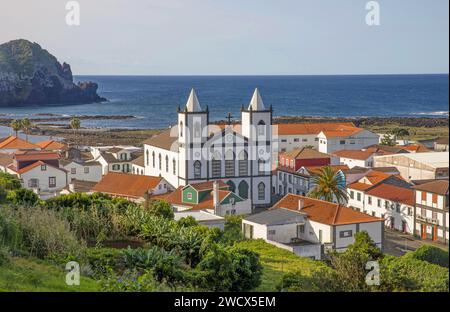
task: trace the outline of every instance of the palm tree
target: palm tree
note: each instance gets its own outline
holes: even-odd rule
[[[30,120],[28,119],[30,118],[24,118],[21,122],[21,124],[22,128],[26,135],[26,140],[28,143],[28,132],[31,127],[31,125],[32,125]]]
[[[10,125],[13,130],[14,132],[15,130],[15,136],[18,137],[18,132],[22,127],[21,121],[16,119],[14,119],[11,123]]]
[[[75,118],[72,118],[70,122],[70,126],[73,130],[74,132],[74,136],[76,136],[76,132],[78,131],[81,126],[81,123],[79,118],[73,117]]]
[[[345,177],[340,171],[336,171],[330,166],[326,166],[321,169],[319,173],[311,178],[311,184],[313,187],[307,196],[314,198],[325,200],[331,202],[336,199],[339,204],[347,203],[348,197],[345,187]]]

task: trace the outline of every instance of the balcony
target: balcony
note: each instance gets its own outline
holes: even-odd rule
[[[439,225],[439,220],[431,218],[424,217],[420,215],[417,215],[416,217],[418,221],[420,221],[431,224],[438,225]]]

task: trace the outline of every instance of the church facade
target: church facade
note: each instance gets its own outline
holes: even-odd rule
[[[229,185],[231,190],[244,199],[250,199],[253,206],[265,206],[271,204],[272,166],[272,107],[266,108],[256,88],[248,108],[241,107],[241,125],[233,126],[230,121],[225,125],[215,125],[209,123],[209,107],[202,108],[194,90],[190,94],[185,107],[177,110],[178,118],[177,125],[166,130],[144,142],[145,174],[152,176],[162,176],[175,188],[185,185],[217,180],[221,180]]]

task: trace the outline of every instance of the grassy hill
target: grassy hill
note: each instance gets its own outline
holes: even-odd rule
[[[85,277],[81,277],[80,286],[66,286],[65,279],[66,272],[60,268],[40,260],[27,258],[21,258],[11,257],[10,262],[0,266],[0,291],[15,292],[55,292],[80,291],[91,292],[100,290],[99,286],[96,281]]]

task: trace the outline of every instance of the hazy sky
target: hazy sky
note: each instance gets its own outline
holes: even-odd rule
[[[381,25],[369,27],[365,21],[367,0],[79,0],[81,8],[81,26],[67,26],[65,22],[65,0],[0,0],[0,42],[21,38],[37,42],[60,60],[70,63],[74,74],[127,74],[134,75],[184,74],[356,74],[399,73],[449,73],[449,0],[379,0]]]

